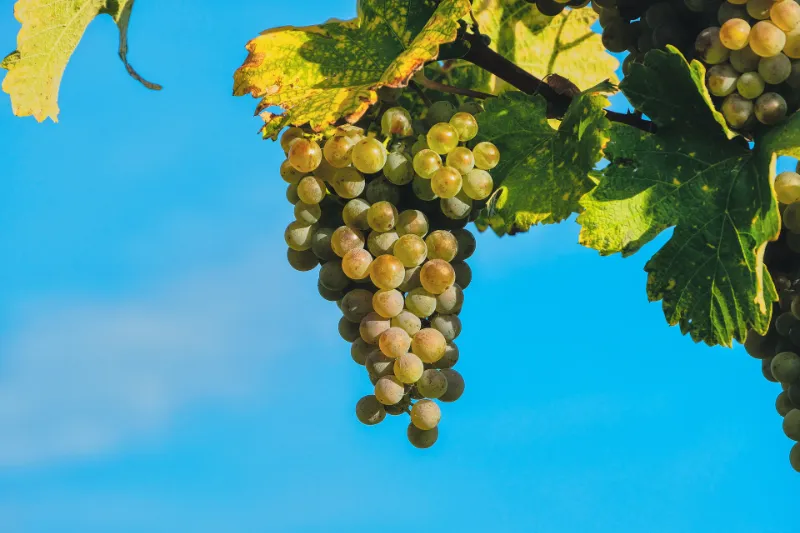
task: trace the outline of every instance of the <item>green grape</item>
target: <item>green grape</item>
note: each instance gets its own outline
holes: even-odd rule
[[[402,293],[394,288],[390,290],[379,290],[372,296],[372,307],[378,314],[385,318],[392,318],[400,314],[404,308],[404,299]]]
[[[787,39],[786,34],[771,22],[766,20],[756,23],[752,28],[750,34],[750,48],[757,54],[762,57],[771,57],[779,54],[786,44]]]
[[[446,341],[443,335],[438,331],[432,328],[423,328],[412,337],[411,351],[419,357],[424,363],[434,363],[439,360],[443,356],[446,349]]]
[[[410,336],[415,335],[421,328],[421,319],[409,311],[404,310],[391,319],[391,326],[401,328]]]
[[[420,378],[424,371],[424,365],[419,357],[412,353],[403,353],[396,358],[393,365],[393,370],[394,374],[400,382],[407,384],[413,384]],[[404,330],[399,330],[405,335],[407,335]]]
[[[345,135],[336,135],[328,140],[323,147],[323,154],[326,161],[334,167],[339,169],[347,167],[352,163],[352,151],[359,138],[355,138]]]
[[[500,160],[500,153],[498,148],[493,143],[484,141],[477,144],[473,149],[475,165],[478,169],[485,170],[490,170],[496,167]]]
[[[324,198],[327,193],[327,190],[324,182],[315,176],[306,176],[299,181],[297,188],[297,195],[301,201],[307,204],[319,204]]]
[[[431,179],[431,186],[434,193],[441,198],[452,198],[461,191],[463,181],[461,173],[457,170],[450,167],[446,166],[437,170],[433,175]]]
[[[425,431],[421,430],[412,424],[409,424],[407,431],[407,437],[409,441],[415,448],[422,449],[427,449],[434,445],[438,438],[438,427]]]
[[[386,254],[391,254],[394,244],[398,240],[399,236],[395,231],[383,232],[384,233],[372,231],[369,235],[367,243],[367,248],[373,256],[378,256]]]
[[[456,282],[462,289],[466,289],[470,284],[472,280],[472,273],[471,269],[467,263],[462,261],[457,261],[450,263],[453,267],[456,274]]]
[[[484,111],[483,103],[476,101],[467,101],[459,106],[458,111],[473,114],[471,115],[476,115]]]
[[[357,143],[353,148],[352,153],[352,165],[361,172],[367,174],[377,173],[383,169],[387,159],[387,151],[385,147],[381,142],[374,138],[364,138]]]
[[[402,137],[407,137],[413,134],[412,121],[411,117],[408,111],[401,107],[394,107],[387,110],[383,115],[381,121],[381,128],[382,134],[386,136],[391,135],[396,135]]]
[[[450,119],[449,123],[457,132],[459,141],[464,142],[472,140],[478,134],[478,123],[474,116],[468,113],[462,112],[458,112]]]
[[[349,285],[350,280],[345,274],[341,265],[341,261],[331,260],[322,265],[319,272],[319,280],[322,285],[327,288],[334,291],[340,291],[345,289]]]
[[[787,394],[784,390],[779,395],[776,400],[776,410],[780,416],[784,417],[790,411],[795,408],[794,407]]]
[[[456,365],[459,359],[459,350],[457,346],[454,342],[449,342],[446,348],[445,353],[442,358],[433,365],[434,368],[441,369],[446,369],[451,368]]]
[[[419,135],[414,143],[411,148],[411,152],[412,158],[418,153],[423,150],[428,148],[426,135]]]
[[[360,338],[360,331],[358,338],[353,341],[350,350],[353,361],[360,365],[365,366],[368,356],[375,350],[373,346],[368,344]],[[355,323],[356,328],[358,328],[358,323]]]
[[[721,97],[727,96],[735,91],[739,73],[733,67],[726,63],[712,66],[707,72],[706,83],[709,90],[713,95]]]
[[[291,146],[295,140],[303,137],[304,132],[301,128],[293,127],[289,127],[281,136],[280,143],[284,153],[288,153]]]
[[[347,254],[350,250],[363,248],[365,243],[364,238],[362,233],[356,229],[346,226],[341,226],[335,230],[331,236],[331,247],[334,253],[340,258]]]
[[[427,179],[431,179],[432,175],[442,166],[442,159],[437,153],[430,149],[423,149],[414,156],[413,165],[414,170],[418,176]]]
[[[319,220],[322,213],[321,207],[317,204],[306,204],[299,200],[294,207],[294,215],[297,221],[307,225],[316,224]]]
[[[416,197],[424,201],[430,201],[437,198],[436,194],[433,192],[430,179],[423,178],[418,175],[414,177],[412,184],[412,190]]]
[[[398,403],[402,400],[405,393],[405,386],[394,376],[384,376],[379,379],[375,386],[375,396],[380,403],[386,405],[393,405]]]
[[[344,295],[344,291],[337,291],[329,289],[325,287],[318,280],[317,285],[318,291],[321,297],[327,301],[336,302],[342,299]]]
[[[462,190],[459,194],[452,198],[444,199],[444,198],[440,200],[440,209],[445,216],[451,219],[457,220],[466,218],[470,213],[472,206],[472,201]]]
[[[453,230],[451,234],[456,240],[456,253],[449,261],[455,260],[459,261],[463,261],[471,257],[475,251],[477,246],[476,240],[473,234],[468,230],[462,228]],[[439,257],[443,259],[448,260],[446,257]]]
[[[335,173],[339,170],[328,163],[326,159],[323,158],[318,167],[314,170],[313,174],[324,182],[330,183],[335,178]]]
[[[337,170],[331,183],[332,186],[337,195],[346,199],[350,199],[358,197],[364,190],[366,185],[366,181],[363,175],[354,168],[349,167]]]
[[[370,312],[360,321],[360,334],[362,339],[369,344],[375,345],[382,334],[391,327],[389,320],[379,315],[375,312]]]
[[[438,123],[449,122],[450,120],[456,112],[455,106],[451,103],[447,101],[436,101],[428,109],[426,121],[430,127]]]
[[[731,52],[730,57],[730,64],[739,72],[743,73],[756,71],[758,67],[761,57],[751,50],[753,49],[748,46],[743,49]]]
[[[800,5],[795,1],[785,1],[781,0],[773,4],[770,11],[770,18],[773,23],[784,32],[790,32],[796,29],[800,26]]]
[[[379,338],[378,342],[380,350],[385,356],[393,359],[397,359],[408,352],[411,344],[411,338],[405,330],[395,327],[389,327]],[[403,378],[395,372],[395,375],[403,381]]]
[[[463,190],[466,196],[474,200],[482,200],[489,197],[493,189],[494,185],[492,177],[487,171],[479,169],[475,169],[464,175],[463,186]]]
[[[777,354],[773,359],[770,366],[773,376],[779,381],[783,383],[792,383],[796,381],[800,378],[800,357],[796,354],[788,351]]]
[[[383,169],[383,173],[387,180],[396,185],[400,186],[405,185],[411,182],[414,176],[413,160],[408,154],[399,152],[391,152],[388,155],[386,164]]]
[[[419,287],[421,287],[421,283],[419,279],[419,274],[421,270],[420,266],[415,267],[406,269],[404,276],[404,281],[397,289],[403,292],[409,292]]]
[[[765,88],[765,83],[762,77],[757,72],[746,72],[741,75],[737,81],[736,86],[739,93],[743,97],[749,99],[754,99],[761,95]]]
[[[384,420],[386,416],[386,412],[384,407],[377,399],[375,395],[368,395],[360,399],[356,405],[356,415],[358,420],[362,423],[369,426],[378,424]]]
[[[765,20],[770,18],[770,9],[777,0],[748,0],[746,4],[746,10],[750,16],[758,20]]]
[[[438,154],[443,155],[448,153],[458,146],[459,139],[459,135],[456,129],[448,123],[439,123],[430,128],[427,134],[427,141],[430,149]],[[415,163],[415,171],[417,167]]]
[[[422,430],[430,430],[436,427],[440,421],[441,417],[441,411],[438,405],[433,400],[420,400],[413,405],[411,412],[411,419],[413,425]]]
[[[437,303],[436,296],[430,293],[420,286],[410,291],[407,295],[405,301],[406,309],[419,318],[425,318],[431,316],[435,312]]]
[[[747,21],[739,18],[735,18],[729,20],[722,25],[720,29],[719,36],[720,40],[724,46],[730,50],[738,50],[742,49],[748,45],[751,28]]]
[[[737,129],[745,126],[752,117],[754,112],[754,103],[751,101],[735,93],[726,97],[722,104],[721,110],[727,122],[732,128]]]
[[[460,314],[463,304],[463,291],[459,285],[453,283],[447,290],[436,296],[436,310],[442,314]]]
[[[783,429],[786,436],[795,441],[800,441],[800,410],[796,409],[792,409],[784,418]]]
[[[790,75],[788,79],[787,77],[786,84],[793,89],[800,89],[800,60],[793,60],[792,63],[792,70]]]
[[[771,57],[761,59],[758,68],[758,72],[767,84],[777,85],[782,83],[788,79],[792,71],[792,61],[784,54],[781,53]]]
[[[342,300],[341,306],[341,310],[345,318],[350,321],[359,323],[368,315],[373,312],[372,301],[374,296],[371,292],[364,289],[353,289],[345,294]]]
[[[302,138],[300,138],[293,141],[288,152],[288,159],[293,167],[300,172],[309,173],[314,171],[320,164],[322,157],[322,151],[319,145],[315,141]]]
[[[433,294],[438,295],[443,293],[455,283],[455,272],[449,263],[441,259],[433,259],[424,264],[420,273],[420,280],[424,289]]]
[[[356,198],[347,202],[342,211],[342,217],[345,225],[360,230],[368,230],[369,228],[367,217],[367,213],[371,205],[363,199]]]
[[[317,228],[316,225],[309,225],[296,221],[292,221],[287,227],[285,231],[285,241],[289,248],[298,251],[302,251],[309,250],[311,247],[312,237]]]
[[[796,472],[800,472],[800,443],[793,446],[790,452],[790,463],[792,467]],[[416,435],[413,437],[419,441],[420,437]],[[410,429],[409,431],[409,440],[411,440]],[[432,437],[434,443],[435,441],[435,437]],[[411,444],[414,444],[413,440]]]
[[[306,174],[298,171],[292,166],[288,160],[284,160],[280,167],[280,174],[282,179],[286,182],[292,184],[297,184]]]
[[[783,97],[777,93],[771,92],[762,94],[756,101],[754,110],[756,117],[761,124],[772,125],[781,121],[786,117],[788,109],[787,103]]]
[[[395,205],[399,203],[401,197],[400,192],[400,188],[388,181],[389,180],[382,176],[373,180],[367,185],[365,197],[370,204],[374,204],[380,202],[388,202]]]
[[[383,86],[378,91],[378,97],[381,102],[389,103],[393,103],[397,102],[402,95],[405,88],[395,88]]]
[[[647,8],[643,18],[648,28],[655,28],[667,24],[675,22],[677,17],[676,16],[675,8],[669,2],[661,1],[662,2],[657,2]]]
[[[422,374],[416,383],[417,391],[425,398],[437,399],[446,393],[447,387],[447,379],[438,369],[427,369]]]
[[[604,47],[611,52],[618,53],[624,52],[630,45],[630,35],[627,22],[620,19],[616,19],[607,24],[604,28],[601,36]]]
[[[342,338],[346,341],[352,343],[360,339],[359,324],[351,322],[344,317],[339,320],[338,329],[339,333]]]
[[[405,268],[412,268],[422,264],[425,260],[427,256],[427,247],[424,240],[419,236],[411,234],[407,234],[399,238],[395,243],[393,250],[393,255],[403,264]]]
[[[444,337],[447,342],[451,342],[457,338],[460,334],[462,329],[462,324],[460,318],[456,315],[447,315],[437,314],[431,321],[431,327],[439,331]]]
[[[310,249],[301,251],[288,248],[287,251],[287,260],[292,268],[300,272],[306,272],[314,269],[320,262]]]
[[[429,227],[429,222],[425,214],[421,211],[412,209],[404,211],[399,214],[396,229],[398,235],[402,236],[410,234],[423,237],[428,233]]]
[[[452,261],[458,254],[459,247],[458,240],[454,233],[446,230],[437,230],[430,233],[425,240],[427,246],[429,259],[441,259],[448,262]]]
[[[456,169],[460,174],[466,174],[474,168],[475,164],[475,158],[473,152],[467,148],[458,146],[446,156],[446,166]]]
[[[367,371],[378,379],[387,376],[393,376],[393,368],[394,360],[385,356],[380,350],[373,350],[368,356],[365,365]]]
[[[462,376],[456,371],[452,369],[442,369],[441,372],[446,377],[448,385],[447,386],[447,390],[443,396],[438,399],[444,402],[453,402],[459,399],[462,395],[465,388],[465,384]]]
[[[800,27],[799,27],[789,33],[785,34],[786,38],[786,42],[783,48],[783,52],[790,58],[795,59],[800,59]]]
[[[702,31],[698,36],[695,42],[695,50],[697,57],[709,64],[718,64],[727,61],[730,55],[730,50],[725,47],[722,43],[719,36],[720,32],[720,28],[716,27],[710,27]]]
[[[775,178],[774,187],[778,201],[784,204],[791,204],[800,201],[800,174],[795,172],[787,171],[781,173]]]
[[[331,247],[331,238],[335,230],[331,228],[319,228],[313,234],[311,242],[311,249],[316,256],[321,260],[326,261],[335,258],[336,256]]]
[[[355,248],[346,253],[342,259],[342,269],[344,273],[349,279],[356,280],[361,280],[367,278],[372,260],[372,255],[366,250],[362,248]]]
[[[565,5],[555,0],[536,0],[536,6],[538,10],[541,14],[546,16],[551,17],[555,16],[559,14],[565,9]]]
[[[397,288],[403,282],[404,278],[405,270],[402,264],[398,259],[391,255],[386,254],[377,257],[373,262],[370,271],[370,278],[375,286],[381,289],[388,290]]]
[[[367,218],[370,228],[375,231],[384,233],[390,231],[396,226],[398,215],[397,210],[393,204],[385,201],[380,201],[371,205],[367,213]]]
[[[720,26],[729,20],[736,18],[746,20],[749,16],[744,5],[736,5],[729,2],[723,2],[720,6],[717,13],[717,18]]]

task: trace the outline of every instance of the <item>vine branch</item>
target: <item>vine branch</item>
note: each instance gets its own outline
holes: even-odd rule
[[[452,86],[427,78],[421,70],[414,76],[413,80],[421,86],[425,88],[441,92],[460,95],[479,99],[483,99],[495,96],[494,95],[469,89]]]
[[[549,102],[549,113],[554,118],[563,116],[569,107],[573,97],[567,93],[558,92],[544,81],[537,78],[490,48],[482,39],[480,35],[467,33],[465,37],[470,46],[469,50],[463,59],[489,72],[527,94],[540,94]],[[606,110],[608,119],[615,122],[622,123],[653,134],[656,130],[656,126],[653,122],[644,119],[638,114],[622,113]]]

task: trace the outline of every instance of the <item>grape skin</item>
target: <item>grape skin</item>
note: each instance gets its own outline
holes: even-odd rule
[[[391,253],[395,243],[399,238],[398,234],[394,231],[382,232],[376,232],[374,231],[369,234],[367,245],[368,250],[376,257],[382,255]]]
[[[800,26],[800,5],[792,1],[778,1],[772,5],[770,12],[770,18],[773,23],[783,31],[788,33],[794,30]]]
[[[765,83],[762,77],[757,72],[748,72],[741,75],[737,81],[736,86],[739,93],[742,97],[749,99],[754,99],[763,94],[765,87]]]
[[[702,59],[705,63],[712,64],[717,64],[725,62],[730,55],[730,50],[725,47],[722,43],[719,36],[720,32],[720,28],[716,27],[711,27],[704,30],[699,34],[695,43],[695,49],[697,56]]]
[[[412,234],[423,238],[428,233],[429,227],[429,222],[427,216],[421,211],[412,209],[404,211],[399,215],[396,230],[399,236],[403,236],[407,234]]]
[[[384,145],[379,141],[373,138],[366,138],[361,140],[353,147],[352,154],[352,163],[355,168],[361,172],[368,174],[379,172],[384,166],[386,162],[388,154]]]
[[[739,50],[748,45],[751,28],[747,21],[739,18],[734,18],[724,23],[721,28],[719,34],[720,40],[724,46],[730,50]]]
[[[350,321],[359,323],[368,315],[373,312],[373,305],[372,307],[373,295],[371,292],[364,289],[354,289],[345,294],[342,300],[341,309],[344,316]]]
[[[401,328],[395,327],[390,327],[380,335],[378,343],[381,351],[385,356],[395,359],[407,353],[411,345],[411,338],[406,331]],[[395,372],[395,375],[403,381],[403,377]]]
[[[771,57],[777,55],[784,48],[787,39],[786,34],[771,22],[763,20],[759,22],[752,27],[750,34],[750,48],[757,54],[762,57]]]
[[[445,352],[441,359],[432,365],[435,369],[449,369],[456,365],[460,356],[460,352],[455,342],[449,342],[446,347]]]
[[[306,272],[312,270],[319,265],[319,260],[310,249],[308,250],[300,251],[289,248],[287,250],[287,259],[291,267],[300,272]]]
[[[405,292],[410,292],[417,288],[421,288],[421,283],[419,278],[419,274],[421,270],[421,266],[411,268],[407,268],[404,274],[404,279],[400,286],[398,286],[398,290]]]
[[[300,172],[309,173],[314,171],[319,165],[322,159],[322,150],[315,141],[301,138],[292,141],[288,153],[288,159],[293,167]]]
[[[405,391],[403,384],[394,376],[384,376],[379,379],[375,385],[375,396],[380,403],[384,405],[393,405],[399,403],[403,398]]]
[[[445,338],[446,342],[451,342],[460,335],[462,328],[462,324],[460,318],[456,315],[443,315],[439,314],[431,320],[431,327],[439,331]]]
[[[475,166],[475,157],[472,151],[465,147],[458,146],[447,155],[445,163],[447,167],[453,168],[463,175],[471,171]]]
[[[348,167],[336,171],[333,179],[331,185],[338,196],[347,199],[352,199],[361,195],[365,189],[366,185],[366,181],[363,175],[354,168]]]
[[[436,311],[437,301],[436,296],[421,287],[419,287],[410,291],[406,297],[406,309],[419,318],[425,318],[432,315]]]
[[[375,286],[381,289],[388,290],[397,288],[403,282],[405,273],[405,269],[400,261],[392,255],[385,254],[377,257],[373,262],[370,271],[370,279]]]
[[[439,259],[449,262],[453,260],[457,256],[459,249],[459,244],[457,239],[452,232],[444,230],[437,230],[429,234],[425,240],[428,251],[428,258],[432,260]]]
[[[448,123],[438,123],[431,127],[427,134],[427,140],[429,148],[438,154],[443,155],[448,153],[454,149],[458,144],[459,140],[459,133],[453,126]]]
[[[411,419],[413,424],[418,428],[422,430],[430,430],[436,427],[439,423],[441,419],[441,411],[438,405],[433,400],[420,400],[413,405],[411,412]]]
[[[341,226],[335,230],[331,236],[331,247],[334,253],[339,257],[344,257],[350,251],[354,249],[364,248],[364,238],[361,232],[353,228],[346,226]]]
[[[766,125],[770,125],[778,123],[786,116],[788,109],[787,103],[783,97],[777,93],[769,92],[761,95],[756,101],[754,108],[755,115],[759,122]]]
[[[426,398],[437,399],[444,395],[447,389],[447,379],[438,369],[426,369],[416,382],[417,391]]]
[[[359,198],[356,198],[349,201],[343,208],[342,215],[345,225],[362,231],[370,229],[367,218],[367,213],[370,207],[370,204],[364,200]]]
[[[359,421],[366,425],[374,425],[383,421],[387,415],[384,407],[377,399],[375,395],[368,395],[360,399],[356,405],[356,415]]]
[[[391,327],[398,327],[404,330],[410,336],[415,335],[421,328],[421,319],[407,310],[403,310],[396,316],[391,319]]]
[[[434,193],[441,198],[452,198],[461,191],[463,181],[461,173],[457,170],[451,167],[446,166],[437,170],[431,177],[431,188]]]
[[[473,200],[482,200],[488,197],[491,193],[494,187],[492,176],[487,171],[479,169],[475,169],[465,174],[463,182],[463,190],[466,195]]]
[[[791,383],[797,381],[800,377],[800,357],[794,353],[790,352],[783,352],[776,355],[772,360],[770,366],[773,376],[781,382],[786,383]]]
[[[360,321],[360,334],[362,339],[369,344],[376,345],[380,337],[383,333],[391,327],[389,320],[381,316],[375,312],[370,312]]]
[[[784,54],[778,54],[771,57],[761,59],[758,68],[758,72],[766,83],[776,85],[782,83],[788,78],[792,71],[792,64],[790,59]]]
[[[297,186],[297,193],[300,200],[307,204],[318,204],[322,201],[326,194],[327,190],[324,182],[315,176],[306,176],[300,180]]]
[[[447,379],[447,391],[439,399],[440,401],[447,402],[453,402],[458,400],[463,394],[465,388],[465,384],[462,376],[457,371],[447,368],[449,369],[442,369],[441,372]]]
[[[490,170],[494,168],[499,164],[500,158],[500,153],[497,147],[493,143],[484,141],[477,144],[473,149],[473,153],[476,167],[482,170]]]
[[[429,448],[434,445],[438,438],[438,427],[425,431],[421,430],[412,424],[409,424],[407,431],[407,437],[410,443],[415,447],[421,449]]]
[[[434,151],[428,148],[426,148],[416,154],[413,159],[413,168],[418,176],[425,179],[430,179],[435,172],[442,166],[442,161],[440,155]]]
[[[778,201],[784,204],[791,204],[800,201],[800,174],[788,171],[787,172],[783,172],[776,177],[774,185]]]
[[[386,201],[380,201],[371,205],[367,213],[367,220],[369,225],[372,230],[383,233],[390,231],[396,226],[398,215],[397,209],[393,204]]]
[[[287,227],[285,231],[285,240],[288,247],[297,251],[301,251],[310,250],[312,238],[316,230],[316,226],[304,224],[297,221],[292,221]]]
[[[424,372],[424,365],[421,359],[416,355],[412,353],[404,353],[395,359],[393,367],[394,374],[400,382],[407,384],[412,384],[418,381]]]
[[[433,294],[438,295],[443,293],[455,283],[455,272],[449,263],[440,259],[434,259],[425,263],[422,267],[420,274],[420,280],[424,289]]]
[[[395,289],[389,290],[380,290],[374,293],[372,297],[372,306],[376,313],[387,319],[395,317],[401,313],[404,307],[404,301],[402,293]]]
[[[460,286],[456,284],[454,284],[442,293],[436,296],[436,310],[442,314],[460,314],[463,304],[463,292]]]
[[[784,418],[783,429],[786,436],[795,441],[800,441],[800,410],[796,409],[792,409]]]
[[[459,141],[464,142],[472,140],[478,134],[478,124],[474,116],[468,113],[462,112],[457,112],[449,121],[450,125],[454,128],[458,135]]]
[[[407,268],[412,268],[421,265],[425,260],[427,256],[427,246],[422,238],[416,235],[410,234],[400,237],[395,243],[393,249],[393,255]]]
[[[441,359],[446,349],[446,342],[443,335],[437,330],[430,328],[424,328],[412,337],[411,351],[421,359],[424,363],[434,363]]]
[[[304,136],[304,133],[302,129],[297,127],[289,127],[281,136],[280,143],[284,153],[288,153],[289,150],[294,140],[298,139]]]
[[[722,105],[722,112],[726,120],[731,127],[737,129],[743,127],[752,118],[754,111],[754,106],[753,102],[744,98],[739,95],[734,93],[726,97]]]

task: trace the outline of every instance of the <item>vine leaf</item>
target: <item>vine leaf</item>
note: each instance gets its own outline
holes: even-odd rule
[[[605,154],[610,163],[604,170],[598,186],[582,199],[580,242],[605,254],[633,254],[663,231],[674,226],[672,237],[645,265],[649,301],[661,300],[667,321],[698,342],[730,346],[733,339],[743,341],[749,327],[765,334],[769,324],[771,308],[778,295],[762,260],[766,243],[778,236],[780,223],[771,183],[775,170],[775,151],[800,142],[800,135],[793,121],[774,128],[770,138],[782,140],[757,144],[752,151],[741,137],[734,137],[714,107],[704,85],[705,68],[695,61],[690,65],[673,47],[668,51],[653,51],[621,82],[621,88],[633,106],[648,115],[658,126],[657,134],[648,134],[625,125],[614,124]]]
[[[479,24],[481,33],[491,37],[491,48],[542,80],[555,72],[568,79],[584,90],[595,86],[605,80],[616,81],[615,72],[619,65],[617,59],[605,52],[600,35],[591,29],[598,16],[591,8],[569,9],[554,17],[545,16],[525,0],[474,0],[473,11]],[[459,86],[496,94],[514,88],[495,76],[465,61],[453,61],[452,66],[454,78]]]
[[[605,94],[614,88],[609,84],[603,84],[574,98],[560,125],[552,127],[547,117],[547,102],[539,95],[530,96],[520,92],[506,92],[501,96],[487,101],[485,111],[478,115],[480,140],[489,141],[497,145],[502,155],[500,164],[491,172],[498,187],[478,221],[479,226],[491,226],[497,234],[528,230],[533,224],[561,222],[579,209],[579,199],[595,185],[588,175],[603,156],[602,147],[607,142],[610,125],[603,108],[610,105]]]
[[[424,64],[438,57],[440,45],[454,41],[459,27],[459,20],[469,12],[470,0],[359,0],[358,18],[348,21],[333,21],[320,25],[305,27],[284,27],[268,30],[247,44],[248,58],[234,74],[234,96],[249,94],[262,99],[257,108],[256,114],[271,106],[279,106],[285,110],[283,114],[263,113],[265,137],[276,138],[283,126],[309,124],[316,131],[321,131],[342,117],[352,123],[356,122],[377,99],[377,90],[382,87],[403,87]]]
[[[127,29],[134,0],[19,0],[15,5],[15,15],[21,26],[17,39],[18,49],[3,60],[2,67],[8,70],[2,85],[3,90],[10,95],[14,114],[18,116],[34,116],[40,123],[49,117],[56,123],[59,112],[58,101],[59,87],[67,64],[90,22],[100,14],[110,14],[119,27],[120,35],[119,54],[129,73],[148,88],[156,90],[162,88],[139,77],[127,61]]]

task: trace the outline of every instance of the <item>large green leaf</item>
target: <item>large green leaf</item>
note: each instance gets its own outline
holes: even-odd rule
[[[136,73],[127,61],[127,29],[134,0],[19,0],[15,5],[15,16],[22,26],[17,37],[17,49],[4,60],[2,66],[9,70],[1,86],[11,97],[13,112],[19,116],[33,116],[40,122],[49,117],[56,122],[59,110],[57,101],[60,83],[67,64],[90,22],[99,14],[110,14],[119,27],[120,35],[119,54],[129,73],[150,89],[161,89],[158,85],[147,82]]]
[[[595,86],[605,80],[616,81],[614,72],[620,64],[614,57],[604,51],[600,35],[592,31],[591,27],[597,19],[597,14],[590,8],[566,10],[556,17],[549,17],[540,13],[534,5],[523,0],[474,0],[473,11],[479,23],[480,32],[492,38],[490,47],[540,79],[555,73],[568,79],[584,90]],[[460,86],[496,94],[511,89],[505,82],[465,61],[455,61],[452,68],[454,81]]]
[[[533,224],[559,222],[579,210],[579,198],[594,186],[588,175],[603,156],[602,147],[608,139],[609,124],[603,108],[610,104],[604,93],[612,89],[607,84],[575,97],[557,130],[551,126],[546,116],[547,102],[540,96],[531,96],[518,92],[506,92],[501,96],[487,101],[485,111],[479,114],[480,140],[492,141],[501,151],[501,163],[491,172],[499,188],[491,198],[478,224],[490,226],[499,234],[520,230],[527,231]]]
[[[749,327],[765,333],[777,294],[762,260],[766,243],[778,236],[779,217],[771,183],[774,173],[775,152],[800,142],[795,120],[775,128],[769,138],[782,140],[757,144],[753,151],[741,137],[734,137],[711,102],[704,83],[705,69],[698,63],[688,64],[676,50],[649,52],[643,65],[635,65],[620,87],[633,105],[651,118],[658,126],[657,134],[648,134],[624,125],[615,125],[605,154],[609,162],[596,189],[582,199],[585,212],[579,216],[581,243],[605,253],[633,254],[667,228],[674,227],[672,238],[646,263],[648,296],[651,301],[661,300],[668,323],[677,324],[697,342],[730,346],[733,338],[743,342]]]
[[[285,109],[283,114],[263,113],[265,121],[264,136],[274,138],[283,126],[307,124],[319,132],[342,117],[353,123],[358,120],[377,99],[377,90],[382,87],[402,87],[427,62],[437,58],[440,45],[454,41],[457,35],[459,20],[470,11],[469,0],[359,0],[358,19],[347,21],[335,21],[303,28],[285,27],[268,30],[247,44],[249,54],[245,62],[234,74],[234,96],[250,94],[261,99],[257,113],[273,105]]]

